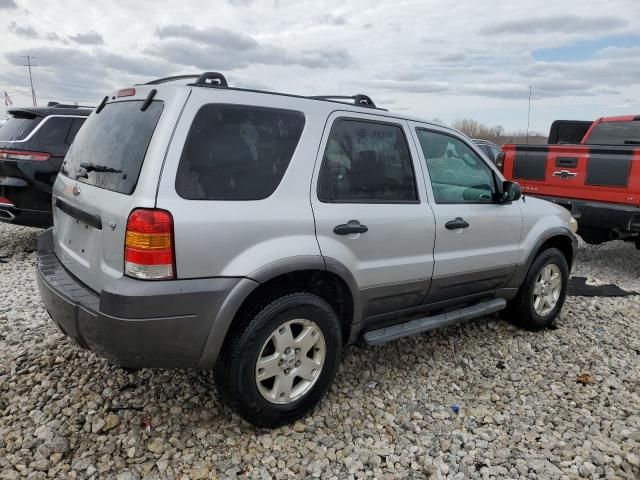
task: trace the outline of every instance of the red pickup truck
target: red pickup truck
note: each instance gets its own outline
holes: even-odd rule
[[[523,145],[505,144],[503,151],[496,162],[508,179],[518,181],[524,193],[551,201],[566,207],[578,221],[579,228],[578,232],[586,242],[596,244],[616,239],[634,241],[640,250],[640,116],[602,117],[592,123],[578,144]]]

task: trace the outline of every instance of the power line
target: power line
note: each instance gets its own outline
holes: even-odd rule
[[[35,58],[35,57],[28,55],[24,56],[22,56],[22,58],[26,58],[27,64],[22,66],[26,66],[28,67],[30,83],[32,96],[33,106],[37,106],[37,101],[35,91],[33,84],[32,75],[32,71],[31,67],[34,66],[34,67],[38,65],[34,64],[33,63],[32,65],[31,60]]]

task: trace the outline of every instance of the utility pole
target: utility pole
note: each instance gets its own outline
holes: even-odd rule
[[[26,66],[28,67],[29,75],[31,90],[33,105],[34,107],[37,106],[37,101],[34,86],[33,88],[32,72],[31,67],[33,66],[34,67],[38,65],[36,65],[31,63],[31,60],[35,58],[35,57],[27,55],[22,58],[26,58],[27,64],[22,66]]]
[[[529,135],[530,123],[531,103],[532,91],[532,87],[530,84],[529,89],[528,109],[527,120],[526,141],[527,146],[529,143]]]

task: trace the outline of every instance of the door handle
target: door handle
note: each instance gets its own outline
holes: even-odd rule
[[[457,217],[457,218],[446,223],[445,226],[447,229],[452,230],[468,228],[470,224],[460,217]]]
[[[578,175],[576,174],[578,173],[571,172],[567,170],[561,170],[559,171],[554,171],[552,175],[555,177],[560,177],[561,179],[565,179],[572,178]]]
[[[336,225],[333,230],[335,234],[340,235],[345,235],[357,233],[365,233],[368,231],[368,227],[364,225],[360,224],[359,220],[351,220],[345,224]]]

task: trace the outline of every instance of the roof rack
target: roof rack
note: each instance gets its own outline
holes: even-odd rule
[[[296,95],[269,91],[253,89],[233,87],[229,87],[228,83],[224,75],[218,72],[205,72],[198,75],[194,74],[173,76],[152,80],[142,85],[155,85],[172,81],[195,78],[197,80],[187,85],[192,86],[219,88],[227,88],[232,90],[285,96],[289,97],[302,98],[340,103],[352,104],[356,106],[383,110],[385,109],[378,108],[369,96],[362,94],[358,94],[350,96],[338,95],[306,96]]]
[[[345,100],[353,100],[354,105],[372,108],[377,108],[375,104],[369,96],[362,94],[358,94],[351,96],[334,95],[312,96],[308,97],[308,98],[320,100],[338,101]]]
[[[157,79],[147,82],[141,85],[155,85],[169,82],[174,81],[200,77],[200,74],[188,74],[186,75],[180,75],[165,77]]]
[[[189,85],[200,86],[204,85],[208,86],[221,87],[225,88],[228,87],[227,81],[223,74],[216,72],[204,72],[203,74],[199,75],[197,79],[194,83]]]

